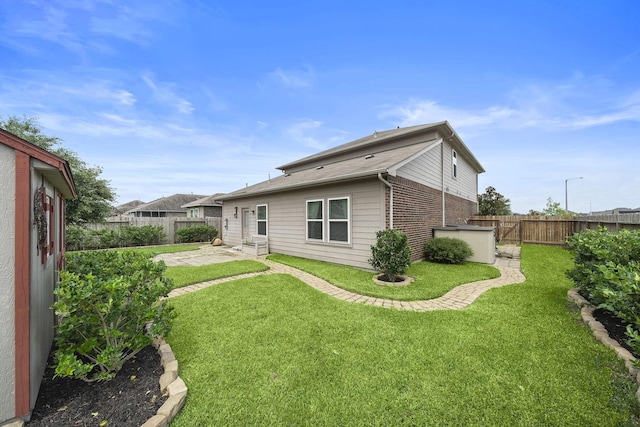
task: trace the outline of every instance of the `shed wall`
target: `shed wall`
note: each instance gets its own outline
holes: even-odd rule
[[[15,416],[15,322],[14,318],[15,306],[15,211],[15,186],[16,182],[15,173],[15,150],[4,145],[0,144],[0,219],[0,234],[3,242],[0,246],[0,307],[6,315],[0,316],[0,376],[0,382],[3,386],[4,391],[0,400],[0,423]]]
[[[453,238],[462,240],[469,244],[474,254],[465,261],[468,261],[489,264],[495,263],[495,236],[492,228],[472,230],[468,229],[457,229],[452,226],[449,230],[440,228],[434,230],[434,237],[449,238]]]
[[[39,390],[43,373],[45,369],[48,355],[53,341],[54,331],[54,314],[50,307],[54,301],[54,289],[56,281],[56,261],[57,255],[56,251],[48,257],[44,265],[37,250],[37,233],[33,232],[31,236],[31,253],[30,309],[30,407],[34,407]],[[31,200],[36,189],[44,185],[47,195],[56,200],[56,195],[54,187],[38,173],[33,173],[31,185],[32,191]],[[56,205],[54,220],[52,225],[53,236],[58,235],[57,230],[59,222],[59,215]],[[53,248],[57,248],[57,243]]]

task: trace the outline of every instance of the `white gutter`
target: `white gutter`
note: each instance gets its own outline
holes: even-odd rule
[[[378,173],[378,179],[390,189],[390,197],[389,218],[389,228],[393,230],[393,188],[392,184],[387,181],[382,177],[382,173]]]

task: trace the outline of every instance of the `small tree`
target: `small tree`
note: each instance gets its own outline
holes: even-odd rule
[[[405,234],[395,230],[381,230],[376,233],[377,242],[375,246],[371,246],[372,256],[368,261],[373,268],[383,273],[389,282],[395,282],[397,277],[403,274],[411,262],[411,249],[408,245],[408,239]]]
[[[504,197],[502,194],[498,193],[494,187],[490,186],[486,188],[485,193],[478,195],[478,215],[511,215],[510,200]]]
[[[546,206],[544,210],[543,211],[544,214],[550,216],[568,216],[569,214],[566,210],[562,209],[559,202],[554,202],[550,196],[547,200]]]

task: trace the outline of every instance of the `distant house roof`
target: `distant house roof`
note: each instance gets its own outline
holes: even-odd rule
[[[182,205],[207,196],[190,194],[176,194],[166,197],[162,197],[147,203],[142,204],[125,212],[126,214],[131,213],[148,211],[157,212],[184,212],[185,210]]]
[[[189,203],[187,203],[181,206],[183,208],[200,207],[205,206],[203,207],[222,206],[221,202],[216,202],[219,197],[224,195],[224,193],[217,193],[212,195],[201,198]]]
[[[144,202],[140,200],[134,200],[129,202],[113,207],[113,212],[116,214],[122,214],[132,209],[145,203],[146,202]]]
[[[443,138],[448,140],[460,154],[464,156],[477,173],[483,173],[484,169],[455,132],[447,121],[437,123],[377,132],[359,139],[281,166],[276,169],[283,170],[283,175],[227,194],[216,198],[222,200],[258,194],[283,191],[310,186],[374,176],[378,174],[388,174],[395,175],[397,170],[425,152],[439,145]]]

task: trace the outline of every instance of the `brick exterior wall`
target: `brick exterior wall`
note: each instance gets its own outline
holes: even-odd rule
[[[405,233],[408,237],[408,241],[412,251],[412,260],[416,261],[423,257],[423,244],[433,236],[433,228],[442,225],[442,196],[440,191],[404,178],[388,176],[388,181],[393,185],[394,193],[394,229]],[[477,212],[477,204],[473,202],[445,193],[445,224],[461,224],[470,216]],[[389,227],[388,211],[389,207],[389,189],[386,188],[386,209],[387,215],[386,226]]]

